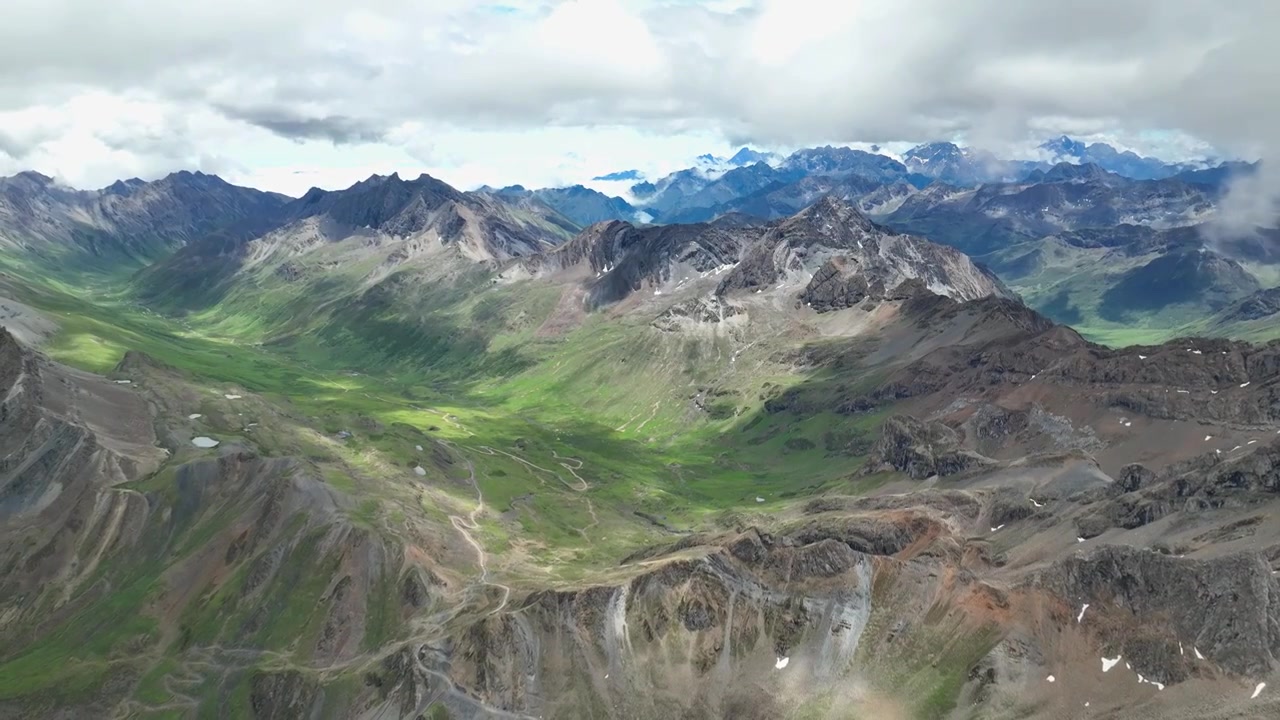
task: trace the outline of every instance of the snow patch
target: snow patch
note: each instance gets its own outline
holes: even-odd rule
[[[765,498],[757,496],[755,499],[757,503],[761,503],[765,502]]]
[[[1077,623],[1080,623],[1086,611],[1090,605],[1088,603],[1084,603],[1077,617]]]
[[[1252,695],[1250,699],[1256,699],[1266,687],[1266,682],[1260,682],[1256,686]]]
[[[1037,508],[1041,508],[1044,507],[1044,504],[1036,501],[1034,498],[1029,498],[1029,500],[1033,506]]]
[[[1251,380],[1240,385],[1239,387],[1242,388],[1248,387],[1251,383]]]
[[[786,668],[789,663],[789,657],[782,657],[778,658],[775,664],[775,669],[782,669]]]
[[[1121,656],[1117,655],[1114,659],[1101,658],[1102,670],[1105,674],[1115,667],[1121,661]]]
[[[419,476],[423,477],[427,475],[426,469],[420,466],[414,466],[414,473]]]
[[[228,400],[235,400],[242,399],[242,395],[232,394],[225,394],[224,397]]]
[[[113,381],[117,384],[122,385],[131,385],[133,381],[129,380],[125,379],[126,380],[119,380]]]
[[[1002,523],[1001,525],[994,527],[991,528],[991,532],[993,533],[998,531],[1004,527],[1006,526]]]
[[[205,448],[205,449],[217,447],[220,443],[220,441],[204,436],[193,437],[191,441],[193,445],[199,448]]]
[[[1197,648],[1193,646],[1193,650],[1195,657],[1199,660],[1204,660],[1205,658]]]
[[[198,413],[195,413],[188,415],[188,419],[191,420],[195,420],[199,419],[203,416],[202,415]]]

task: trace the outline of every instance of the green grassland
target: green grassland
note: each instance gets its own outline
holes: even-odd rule
[[[857,473],[881,415],[841,416],[828,411],[767,413],[765,402],[806,379],[815,393],[839,379],[802,378],[769,361],[774,348],[759,347],[728,364],[735,348],[725,339],[663,335],[642,319],[591,316],[565,336],[541,337],[537,331],[559,304],[561,288],[535,282],[491,287],[481,270],[447,276],[392,275],[371,287],[361,281],[371,266],[350,267],[322,282],[287,283],[262,270],[202,309],[138,298],[130,268],[102,274],[49,274],[11,263],[0,280],[0,293],[36,308],[60,326],[43,350],[60,363],[111,375],[128,352],[143,353],[160,371],[143,376],[166,396],[190,398],[162,410],[161,423],[183,423],[190,412],[203,415],[192,431],[250,445],[264,456],[299,458],[305,471],[341,494],[341,520],[356,530],[395,538],[413,523],[456,538],[448,519],[478,509],[476,539],[487,549],[496,578],[516,589],[580,585],[639,548],[671,541],[676,533],[754,522],[763,524],[795,499],[826,491],[852,492],[869,486]],[[132,702],[143,716],[165,717],[167,695],[244,697],[244,681],[255,666],[303,670],[325,619],[314,603],[335,571],[334,558],[289,551],[265,607],[243,601],[247,564],[199,595],[163,629],[151,609],[166,593],[165,573],[238,525],[249,508],[229,500],[210,504],[154,542],[155,555],[106,561],[97,571],[114,589],[80,596],[84,608],[34,645],[0,661],[0,700],[56,693],[93,697],[124,676],[138,681]],[[239,643],[263,649],[261,658],[245,662],[241,679],[226,687],[189,665],[186,648]],[[174,509],[180,504],[173,470],[218,452],[182,447],[159,473],[129,486]],[[365,646],[392,646],[412,630],[380,604],[370,609]],[[277,541],[295,549],[316,546],[315,528],[291,525]],[[378,597],[391,598],[396,577],[387,577]],[[485,501],[479,509],[468,466]],[[224,392],[246,396],[231,405]]]
[[[1129,255],[1116,249],[1074,247],[1051,238],[1028,241],[1006,247],[977,259],[993,268],[1028,305],[1059,323],[1070,325],[1089,340],[1113,347],[1159,344],[1174,338],[1192,335],[1225,335],[1256,341],[1270,340],[1280,335],[1273,323],[1258,323],[1254,326],[1218,327],[1211,322],[1217,307],[1192,293],[1183,298],[1174,288],[1165,288],[1170,297],[1125,298],[1119,289],[1125,276],[1152,261],[1157,255]],[[1276,265],[1245,264],[1246,272],[1254,276],[1263,288],[1276,285]]]

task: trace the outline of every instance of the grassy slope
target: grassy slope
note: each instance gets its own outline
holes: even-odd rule
[[[1106,318],[1115,313],[1102,306],[1108,292],[1124,273],[1148,263],[1155,256],[1124,257],[1121,253],[1104,249],[1084,249],[1046,240],[1034,240],[1010,247],[978,259],[988,264],[1032,307],[1058,322],[1070,325],[1091,341],[1115,347],[1155,344],[1177,337],[1205,333],[1209,328],[1204,322],[1213,311],[1193,303],[1174,304],[1152,311],[1128,311],[1124,322]],[[1280,327],[1230,329],[1232,336],[1258,341],[1280,337]],[[1275,285],[1275,268],[1263,265],[1249,265],[1245,268],[1265,286]],[[1037,253],[1035,261],[1026,260],[1027,253]]]

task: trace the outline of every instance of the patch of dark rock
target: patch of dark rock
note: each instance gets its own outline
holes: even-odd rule
[[[717,296],[710,299],[698,298],[677,304],[669,308],[651,322],[651,326],[663,332],[675,332],[681,329],[684,323],[718,323],[741,314],[742,310]]]
[[[866,554],[886,556],[895,555],[925,536],[938,532],[936,522],[917,513],[903,518],[888,519],[875,515],[838,516],[819,516],[788,532],[787,537],[802,545],[809,545],[830,539],[837,540],[855,551]]]
[[[766,539],[756,529],[751,529],[741,535],[729,545],[729,551],[734,557],[744,562],[755,564],[764,560],[768,553]]]
[[[993,527],[1024,520],[1033,517],[1036,513],[1034,507],[1022,497],[1015,498],[1007,495],[1003,495],[993,501],[991,506],[990,521]]]
[[[847,258],[839,256],[830,259],[819,268],[799,296],[799,300],[809,306],[818,313],[830,312],[855,306],[872,292],[864,275],[859,272],[860,264],[856,258]]]
[[[677,612],[686,630],[693,632],[706,630],[717,624],[717,620],[713,611],[708,605],[697,599],[685,599],[678,608]]]
[[[753,446],[763,444],[776,437],[784,431],[784,427],[776,426],[760,434],[747,439],[748,444]]]
[[[958,474],[973,469],[995,464],[993,460],[972,452],[959,449],[960,439],[958,434],[948,426],[936,421],[924,422],[909,416],[892,416],[882,425],[880,438],[873,447],[863,472],[867,474],[886,471],[902,471],[918,481],[936,475],[941,477]]]
[[[229,544],[225,554],[225,563],[228,565],[232,564],[243,552],[249,541],[249,531],[246,530],[242,532]]]
[[[1178,640],[1169,636],[1154,636],[1141,633],[1125,639],[1118,650],[1135,671],[1141,674],[1149,681],[1153,681],[1168,685],[1179,683],[1189,679],[1191,669],[1185,642],[1180,648]]]
[[[826,578],[833,577],[849,570],[857,564],[861,556],[847,543],[836,539],[824,539],[817,542],[775,553],[769,558],[769,566],[793,579],[800,579],[813,577]]]
[[[643,511],[634,511],[635,515],[655,526],[669,533],[687,535],[691,531],[676,528],[666,523],[665,518]]]
[[[401,602],[404,606],[418,609],[424,607],[430,599],[431,593],[429,585],[437,587],[443,586],[443,581],[431,571],[425,571],[425,578],[416,571],[407,574],[401,584]]]
[[[276,267],[274,274],[288,282],[293,282],[302,279],[305,274],[303,267],[293,262],[285,262]]]
[[[1077,517],[1074,521],[1078,536],[1087,540],[1098,536],[1115,526],[1110,518],[1103,512],[1095,512]]]
[[[785,441],[784,445],[788,450],[795,451],[804,451],[814,449],[816,446],[810,439],[800,437],[802,438],[791,438]]]
[[[1211,661],[1233,673],[1249,676],[1265,675],[1273,669],[1280,654],[1280,586],[1272,576],[1269,563],[1258,553],[1242,553],[1203,561],[1174,557],[1126,546],[1103,546],[1086,554],[1065,558],[1030,578],[1026,583],[1049,590],[1073,605],[1085,603],[1108,613],[1124,612],[1131,618],[1125,625],[1142,629],[1125,637],[1123,643],[1134,643],[1144,674],[1150,677],[1178,677],[1176,663],[1169,662],[1178,641],[1190,642]],[[1144,645],[1133,638],[1150,638],[1145,642],[1166,643]],[[1126,658],[1132,654],[1126,646]]]
[[[323,700],[323,692],[317,683],[297,671],[255,672],[250,681],[250,704],[254,718],[262,720],[291,720],[297,718],[314,716]]]
[[[128,373],[132,374],[138,371],[150,368],[173,372],[175,368],[142,351],[128,350],[114,368],[112,373]]]
[[[1140,464],[1125,465],[1121,470],[1115,486],[1123,493],[1134,492],[1152,483],[1157,475],[1151,470]]]

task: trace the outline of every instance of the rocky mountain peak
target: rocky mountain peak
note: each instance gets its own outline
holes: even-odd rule
[[[810,234],[815,239],[822,238],[834,241],[841,246],[853,246],[867,234],[875,232],[878,228],[874,223],[850,203],[833,194],[827,194],[816,202],[779,226],[779,230],[786,232],[798,231]]]
[[[1073,139],[1065,135],[1047,141],[1038,146],[1042,149],[1052,153],[1056,156],[1074,157],[1078,158],[1084,155],[1086,148],[1085,143]]]
[[[914,146],[903,155],[904,159],[915,159],[925,161],[960,159],[965,155],[965,151],[952,142],[935,142]]]
[[[24,171],[18,173],[15,178],[40,185],[48,185],[54,182],[53,178],[36,171]]]
[[[721,282],[718,291],[722,294],[738,289],[763,290],[772,286],[782,287],[788,279],[806,283],[798,298],[819,312],[853,307],[869,298],[872,304],[888,299],[904,299],[917,293],[913,290],[897,291],[913,279],[930,292],[963,301],[1009,293],[993,275],[977,266],[961,252],[917,237],[897,234],[871,221],[849,203],[829,194],[800,213],[767,229],[760,241],[747,250],[738,266]]]
[[[23,171],[11,177],[0,178],[0,189],[12,193],[30,194],[43,192],[53,188],[56,184],[55,179],[35,171]]]
[[[783,164],[784,169],[806,173],[836,176],[847,175],[858,175],[879,180],[897,180],[907,175],[907,167],[896,160],[886,156],[846,147],[829,146],[800,150],[789,156]]]
[[[743,147],[729,159],[729,163],[736,166],[742,166],[751,165],[760,162],[767,162],[774,157],[771,153],[757,151],[747,147]]]
[[[103,192],[121,195],[127,195],[148,184],[139,178],[135,177],[125,180],[118,180],[103,190]]]
[[[463,194],[448,185],[424,174],[414,181],[402,181],[397,172],[385,177],[375,175],[342,191],[319,196],[309,195],[303,199],[310,209],[305,214],[323,212],[333,219],[351,226],[381,228],[412,208],[417,207],[433,210],[450,201],[463,201]],[[406,233],[415,231],[414,227],[404,226],[400,231]]]

